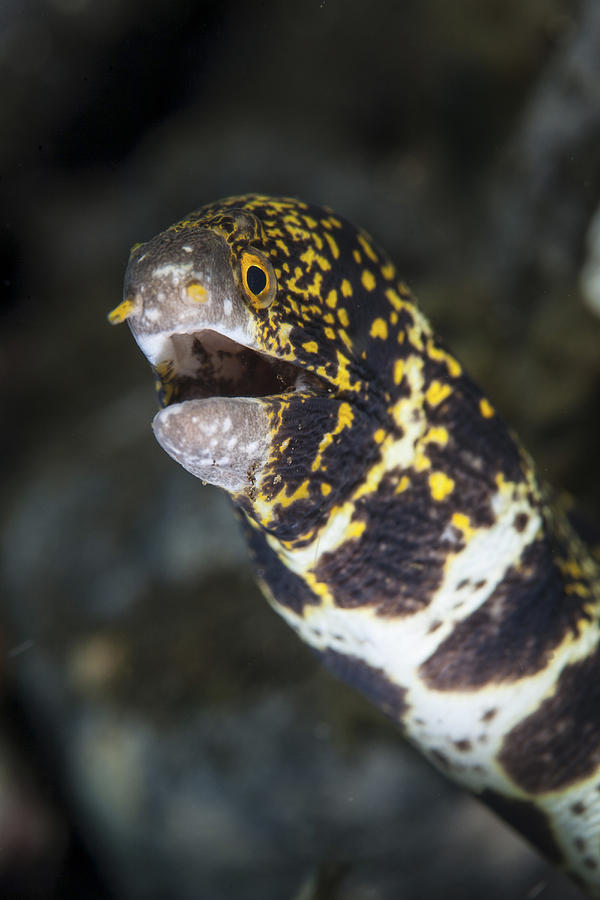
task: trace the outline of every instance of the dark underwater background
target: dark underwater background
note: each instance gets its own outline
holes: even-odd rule
[[[325,672],[260,597],[226,496],[194,480],[159,450],[148,427],[156,407],[151,374],[125,327],[111,329],[104,315],[119,303],[128,250],[196,207],[221,196],[250,191],[290,194],[328,205],[369,230],[391,254],[438,330],[522,437],[547,478],[600,518],[600,298],[586,287],[595,271],[590,225],[600,203],[600,7],[596,0],[402,0],[300,0],[295,3],[173,0],[3,0],[0,9],[0,497],[0,896],[28,900],[478,900],[566,900],[579,894],[486,810],[444,780],[407,746],[380,713]]]

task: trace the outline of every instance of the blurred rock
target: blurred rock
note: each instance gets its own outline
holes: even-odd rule
[[[600,210],[597,210],[588,229],[586,242],[587,246],[587,256],[581,272],[581,287],[584,298],[590,309],[600,316]]]
[[[18,897],[23,899],[53,896],[66,858],[68,837],[66,825],[60,813],[43,794],[38,775],[32,771],[31,760],[15,757],[15,735],[4,727],[0,735],[0,892],[3,897]]]

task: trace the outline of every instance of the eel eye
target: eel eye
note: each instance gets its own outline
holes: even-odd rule
[[[271,264],[262,254],[255,250],[243,252],[241,259],[241,272],[243,288],[247,298],[254,307],[262,309],[267,307],[273,302],[277,289],[276,278]]]

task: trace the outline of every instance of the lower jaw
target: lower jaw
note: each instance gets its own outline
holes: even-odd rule
[[[206,482],[223,488],[232,494],[241,493],[251,494],[255,488],[256,481],[269,457],[272,436],[266,403],[258,398],[212,397],[201,399],[191,399],[167,406],[157,413],[152,424],[155,437],[164,450],[188,472]]]

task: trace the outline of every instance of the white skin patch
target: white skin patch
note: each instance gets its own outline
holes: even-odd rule
[[[223,311],[224,315],[228,317],[231,315],[233,307],[232,305],[232,301],[228,298],[226,298],[223,303]]]
[[[174,285],[180,281],[190,272],[193,267],[192,262],[183,264],[171,264],[169,263],[158,266],[151,272],[153,278],[160,279],[170,278]]]
[[[155,307],[148,307],[144,309],[143,316],[150,322],[157,322],[161,316],[161,312],[159,308]]]

